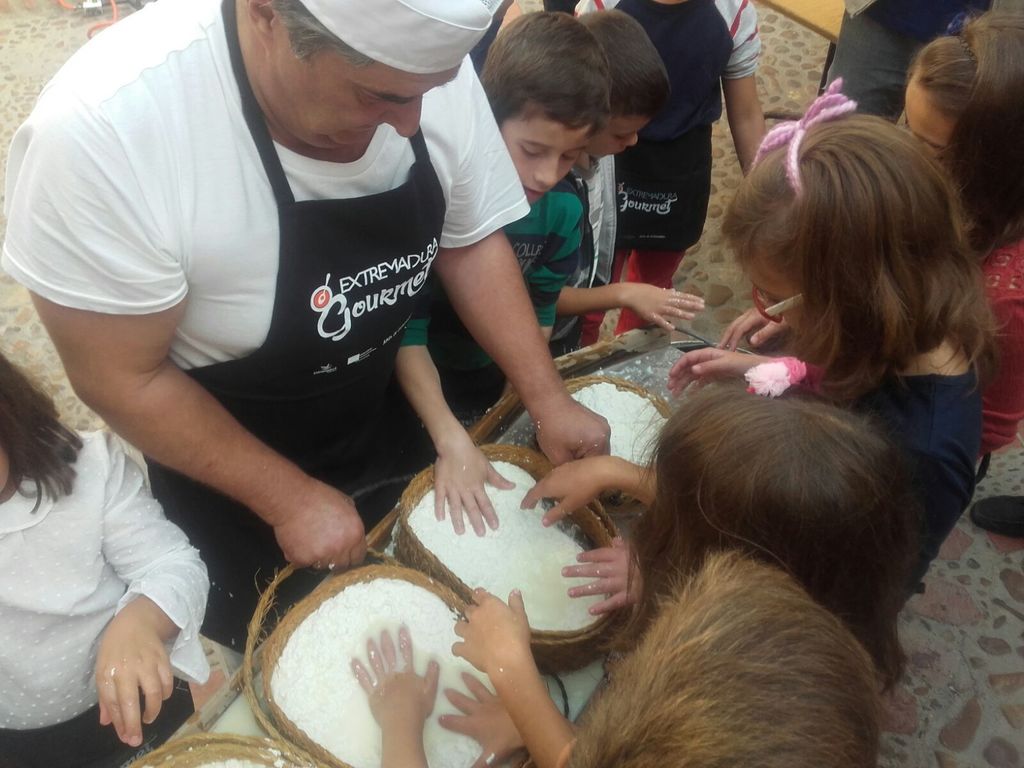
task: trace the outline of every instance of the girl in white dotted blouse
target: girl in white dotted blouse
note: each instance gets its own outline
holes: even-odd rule
[[[187,684],[175,683],[172,671],[202,683],[210,672],[198,637],[209,586],[206,569],[182,531],[168,521],[146,487],[142,471],[109,435],[98,432],[78,434],[59,423],[53,403],[0,355],[0,767],[5,768],[102,768],[119,766],[173,731],[192,710]]]

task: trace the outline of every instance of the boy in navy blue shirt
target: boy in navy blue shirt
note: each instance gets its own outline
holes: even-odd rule
[[[642,26],[630,16],[617,10],[582,15],[579,20],[595,37],[608,58],[609,74],[610,117],[606,126],[592,138],[573,169],[572,178],[584,202],[584,228],[578,269],[559,295],[557,309],[558,318],[552,338],[552,354],[557,355],[596,342],[606,310],[623,308],[634,312],[647,322],[669,329],[675,320],[691,320],[703,306],[703,300],[674,290],[636,282],[611,281],[615,250],[617,207],[615,180],[615,156],[638,143],[638,134],[667,102],[670,89],[667,75],[660,56]]]
[[[722,116],[722,96],[741,167],[748,169],[766,129],[754,76],[761,48],[755,8],[748,0],[606,0],[581,0],[576,9],[580,13],[614,7],[639,21],[664,61],[672,91],[666,105],[639,134],[638,143],[615,158],[619,214],[616,262],[611,281],[618,282],[625,268],[628,280],[671,289],[674,274],[687,249],[701,238],[710,193],[712,124]],[[616,333],[647,325],[647,320],[628,309],[622,311]]]

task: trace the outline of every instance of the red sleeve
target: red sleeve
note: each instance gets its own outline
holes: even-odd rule
[[[999,355],[999,368],[996,376],[983,393],[983,421],[982,454],[1010,444],[1014,439],[1020,422],[1024,417],[1024,292],[1018,290],[1008,295],[992,296],[992,308],[1000,328],[997,337],[997,344]]]

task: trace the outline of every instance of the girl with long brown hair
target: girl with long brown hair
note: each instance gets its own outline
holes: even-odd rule
[[[911,65],[906,92],[906,120],[910,131],[935,153],[958,189],[968,217],[968,234],[984,273],[988,297],[998,324],[999,371],[983,392],[982,453],[987,454],[1014,441],[1024,410],[1024,144],[1018,135],[1024,120],[1024,14],[990,12],[968,22],[957,34],[935,40],[921,50]],[[1001,497],[983,500],[972,507],[972,519],[982,527],[1005,535],[1024,536],[1024,498]]]
[[[104,768],[126,764],[167,737],[194,711],[188,685],[175,683],[171,671],[202,681],[210,671],[198,637],[209,585],[205,567],[181,531],[167,520],[145,486],[143,472],[111,437],[100,432],[78,433],[61,424],[52,401],[0,354],[0,644],[0,762],[6,768]]]
[[[648,506],[633,528],[630,544],[582,554],[583,563],[563,570],[565,576],[595,578],[592,583],[570,589],[570,596],[605,594],[609,609],[636,604],[614,644],[617,650],[628,651],[651,622],[658,599],[667,595],[671,581],[693,575],[711,552],[736,550],[791,573],[816,600],[844,620],[875,660],[883,687],[893,686],[902,672],[903,658],[896,627],[916,553],[918,511],[901,451],[869,419],[813,398],[792,396],[772,401],[730,386],[714,386],[684,400],[658,436],[651,465],[643,468],[612,456],[588,458],[557,467],[528,493],[523,504],[531,506],[544,497],[558,500],[543,519],[548,525],[607,490],[623,490]]]
[[[970,246],[955,194],[942,169],[913,136],[877,118],[849,114],[855,105],[842,97],[838,80],[799,122],[776,126],[763,143],[755,168],[740,187],[727,212],[722,230],[752,283],[755,304],[769,321],[786,320],[793,357],[782,361],[806,370],[816,390],[840,404],[877,416],[909,457],[924,518],[916,579],[922,576],[971,498],[981,437],[981,387],[994,366],[993,321],[984,293],[981,272]],[[692,382],[741,376],[773,358],[705,348],[684,355],[670,373],[670,388],[678,392]]]
[[[560,500],[544,519],[547,525],[606,488],[620,487],[650,503],[632,531],[632,548],[613,548],[598,554],[609,559],[568,567],[566,575],[597,576],[581,593],[616,593],[615,605],[637,604],[611,645],[627,655],[634,650],[680,582],[695,578],[710,558],[722,553],[736,553],[788,574],[820,605],[841,620],[874,661],[876,690],[892,687],[904,666],[896,625],[915,555],[917,511],[900,451],[862,416],[814,399],[791,397],[771,401],[728,386],[715,386],[687,399],[669,420],[658,439],[651,468],[641,468],[610,456],[586,459],[558,467],[526,496],[524,506],[546,497]],[[468,613],[469,624],[456,630],[470,641],[462,653],[500,676],[514,676],[502,682],[529,690],[537,681],[515,638],[522,636],[522,599],[513,595],[507,604],[481,591],[475,600],[483,609]],[[462,732],[484,733],[498,760],[506,754],[494,745],[516,744],[508,722],[485,691],[463,718]],[[543,732],[555,743],[569,734],[568,724],[548,709],[539,709]],[[521,709],[521,701],[503,701],[506,706]]]
[[[464,639],[452,648],[489,676],[538,768],[641,768],[754,765],[770,768],[870,768],[877,763],[880,700],[869,656],[841,622],[813,600],[797,581],[780,570],[733,553],[711,554],[687,580],[674,580],[657,604],[657,615],[632,653],[617,665],[610,686],[589,707],[576,731],[554,706],[530,656],[530,633],[522,603],[513,593],[509,606],[493,595],[482,594],[455,631]],[[502,761],[502,754],[480,759],[479,766]]]
[[[877,761],[879,731],[878,698],[870,658],[841,622],[814,602],[793,578],[775,568],[734,553],[712,554],[689,580],[678,582],[658,601],[656,616],[635,651],[618,666],[609,687],[585,712],[566,763],[569,768],[709,768],[713,766],[758,766],[762,768],[825,768],[829,766],[873,768]]]

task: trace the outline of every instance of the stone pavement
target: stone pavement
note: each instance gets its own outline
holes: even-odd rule
[[[890,699],[881,762],[887,768],[994,766],[998,768],[1022,768],[1024,757],[1024,540],[1006,540],[977,530],[965,516],[947,542],[926,581],[927,593],[910,600],[901,620],[902,637],[909,657],[908,675]],[[86,30],[100,19],[83,17],[44,0],[0,0],[0,157],[5,158],[11,134],[28,113],[43,83],[85,40]],[[724,120],[715,128],[713,194],[703,240],[685,259],[676,278],[677,287],[704,295],[710,309],[693,324],[696,331],[712,337],[749,305],[749,288],[721,242],[720,221],[726,204],[741,177]],[[798,112],[814,96],[826,47],[825,40],[762,8],[760,26],[765,45],[758,80],[765,110]],[[55,398],[68,424],[81,429],[98,427],[101,423],[74,396],[24,290],[0,276],[0,349],[37,378]],[[988,478],[978,489],[977,497],[1010,493],[1024,494],[1024,448],[1018,444],[995,458]]]

